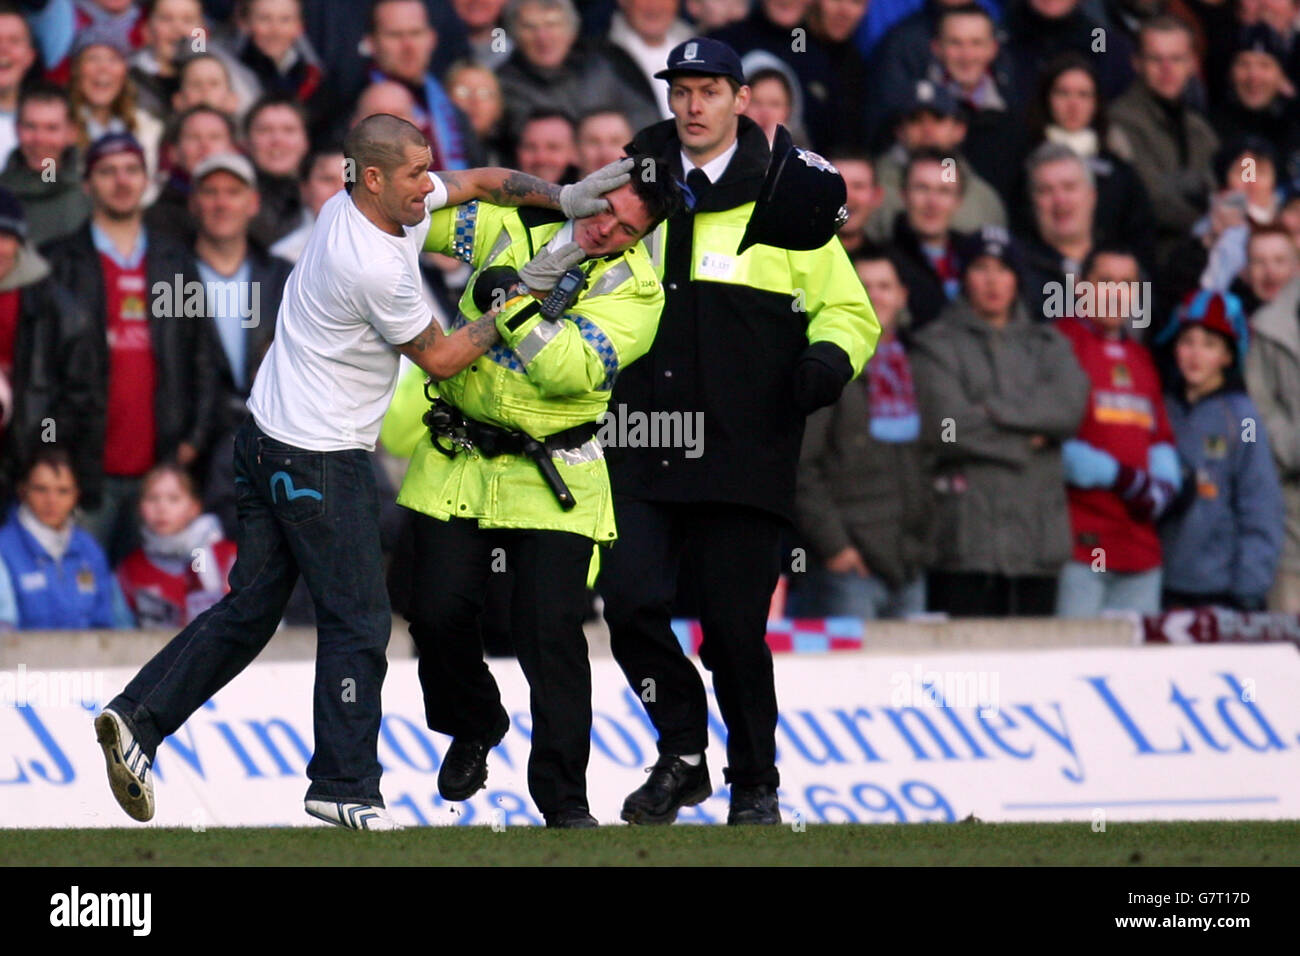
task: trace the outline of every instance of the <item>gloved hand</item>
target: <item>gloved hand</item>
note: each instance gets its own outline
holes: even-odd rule
[[[626,157],[610,163],[594,171],[576,184],[566,185],[561,189],[559,199],[561,210],[567,219],[583,218],[607,211],[610,207],[603,195],[629,182],[634,164],[633,158]]]
[[[1119,471],[1119,464],[1112,455],[1082,440],[1072,439],[1063,442],[1062,449],[1067,484],[1080,488],[1109,488],[1113,486]]]
[[[547,292],[554,288],[556,283],[565,272],[579,264],[586,258],[586,254],[576,242],[569,242],[552,251],[544,248],[535,255],[519,272],[519,277],[533,292]]]
[[[792,402],[802,414],[807,415],[818,409],[832,404],[837,401],[844,387],[852,377],[852,366],[846,353],[838,345],[824,341],[811,344],[801,355],[794,369]]]
[[[503,305],[509,295],[510,290],[521,281],[519,274],[512,266],[494,266],[483,270],[475,281],[472,295],[475,306],[483,314]]]
[[[1175,488],[1171,483],[1155,477],[1148,471],[1121,465],[1113,488],[1122,498],[1131,516],[1140,522],[1153,522],[1163,514],[1174,498]]]

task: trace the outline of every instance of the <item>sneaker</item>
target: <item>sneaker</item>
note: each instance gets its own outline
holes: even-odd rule
[[[389,814],[385,808],[370,804],[307,799],[305,803],[305,810],[311,816],[336,826],[358,830],[399,830],[404,829]]]
[[[129,817],[142,822],[151,820],[155,813],[154,790],[151,771],[151,759],[138,743],[122,715],[114,710],[106,708],[94,720],[97,739],[106,758],[109,783],[114,797]]]
[[[626,798],[620,817],[628,823],[639,825],[665,825],[674,822],[681,807],[697,805],[710,797],[712,790],[707,763],[703,756],[697,766],[689,765],[678,756],[662,755],[650,770],[650,778]]]

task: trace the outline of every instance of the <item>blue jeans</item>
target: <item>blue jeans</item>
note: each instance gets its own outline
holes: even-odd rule
[[[318,632],[314,701],[315,752],[307,768],[308,798],[382,804],[377,744],[381,715],[381,689],[387,666],[386,649],[392,624],[383,571],[379,529],[379,498],[366,451],[317,452],[297,448],[268,437],[249,417],[236,434],[234,446],[238,557],[229,577],[231,592],[171,640],[109,705],[124,715],[141,745],[152,756],[161,742],[260,653],[275,631],[300,573],[305,580],[315,604]]]
[[[792,618],[814,618],[844,616],[865,619],[896,618],[923,613],[926,607],[925,577],[921,575],[895,589],[876,576],[860,577],[853,574],[834,573],[820,566],[806,572],[790,595],[785,616]]]
[[[1059,574],[1056,616],[1070,618],[1099,617],[1103,611],[1135,611],[1142,614],[1156,614],[1160,612],[1162,569],[1158,567],[1144,572],[1093,571],[1090,564],[1068,560]]]

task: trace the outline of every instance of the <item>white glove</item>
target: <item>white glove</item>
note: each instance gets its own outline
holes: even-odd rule
[[[576,242],[569,242],[552,251],[544,248],[519,270],[519,277],[528,287],[530,291],[549,292],[566,272],[586,259],[586,254]]]
[[[629,183],[634,162],[632,158],[628,157],[610,163],[593,172],[577,183],[564,186],[561,190],[559,199],[561,210],[567,219],[579,219],[608,211],[609,205],[602,195]]]

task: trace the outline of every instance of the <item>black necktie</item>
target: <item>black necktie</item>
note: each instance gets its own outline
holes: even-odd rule
[[[697,206],[712,185],[706,173],[701,168],[694,168],[687,174],[686,182],[691,191],[694,194]]]

